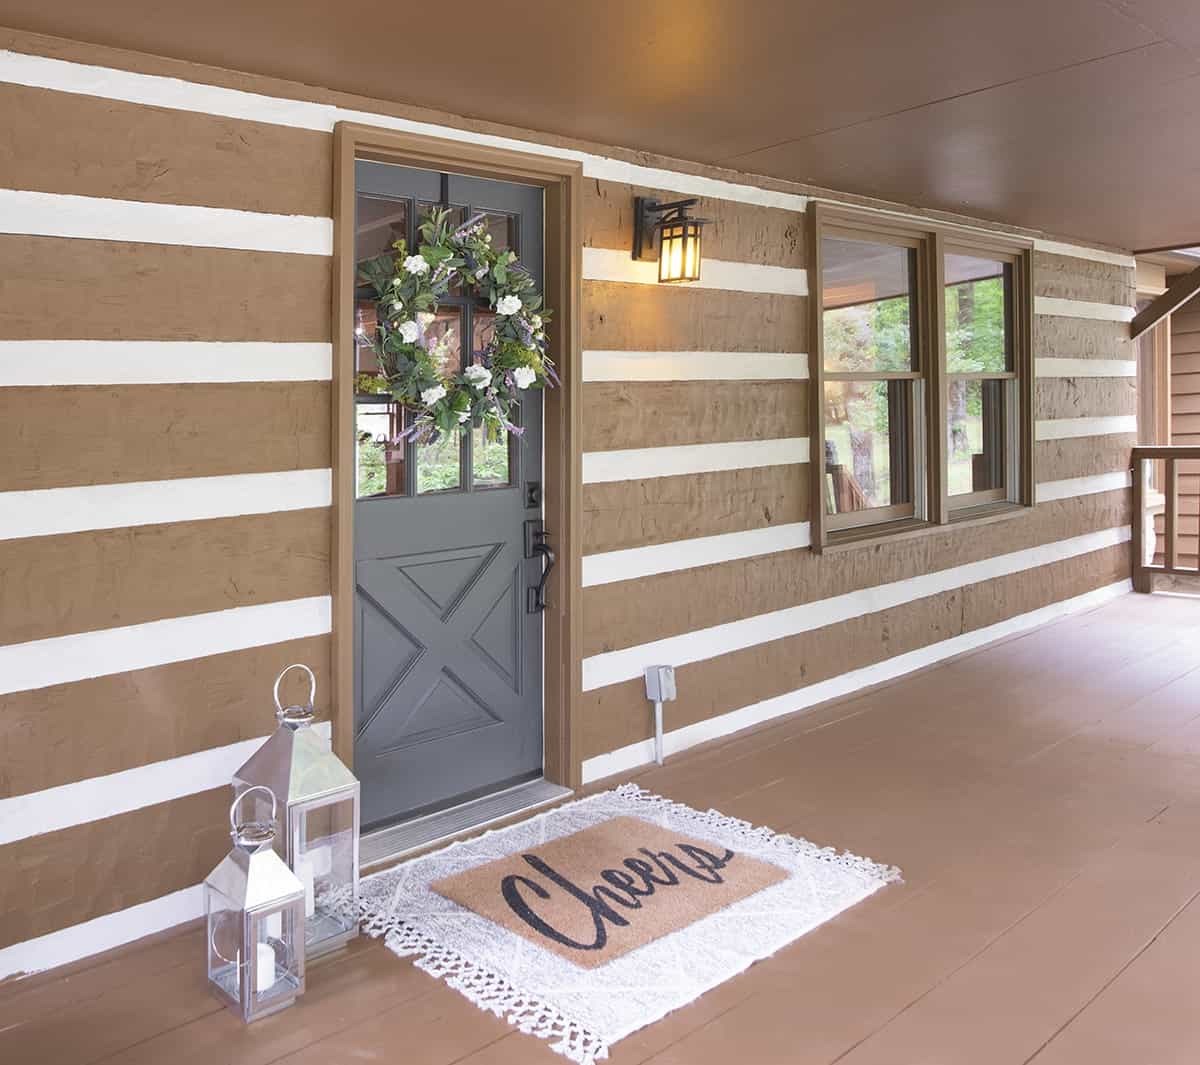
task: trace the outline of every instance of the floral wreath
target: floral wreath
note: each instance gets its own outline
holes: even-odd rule
[[[357,392],[388,393],[411,415],[399,438],[433,443],[444,433],[482,426],[491,434],[524,432],[513,420],[513,409],[524,389],[551,387],[559,382],[547,352],[546,328],[550,318],[532,277],[512,250],[494,251],[485,218],[478,215],[452,230],[449,210],[432,208],[419,225],[420,243],[416,253],[410,255],[404,238],[394,242],[393,249],[359,265],[359,280],[375,289],[376,321],[373,333],[360,323],[355,330],[357,344],[374,350],[381,373],[359,373],[355,379]],[[426,329],[434,320],[439,303],[457,278],[470,293],[486,299],[497,315],[490,340],[461,372],[447,375],[441,357],[445,341],[426,337]]]

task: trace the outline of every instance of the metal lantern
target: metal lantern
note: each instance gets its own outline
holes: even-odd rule
[[[702,257],[702,228],[708,220],[692,218],[687,211],[699,202],[695,198],[664,203],[651,198],[635,197],[633,258],[637,260],[658,258],[658,281],[664,283],[692,282],[700,280]],[[654,240],[656,234],[659,242],[658,255],[654,255]]]
[[[306,947],[308,958],[339,948],[358,934],[358,877],[360,810],[360,783],[331,750],[326,740],[312,729],[317,681],[311,669],[301,663],[288,666],[275,681],[274,696],[278,729],[233,776],[233,788],[239,794],[259,785],[267,785],[283,805],[285,830],[274,846],[303,885],[306,922]],[[310,678],[308,705],[283,707],[280,702],[280,685],[286,673],[299,668]]]
[[[248,1023],[287,1007],[305,990],[304,888],[272,847],[276,832],[274,796],[267,787],[255,787],[236,797],[229,810],[233,851],[205,878],[204,889],[207,931],[208,978],[220,997]],[[246,821],[237,820],[238,806],[252,793],[264,793],[270,798],[271,818]]]

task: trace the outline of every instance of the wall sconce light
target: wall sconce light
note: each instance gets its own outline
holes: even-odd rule
[[[637,197],[635,203],[633,259],[638,260],[651,260],[655,258],[654,240],[656,231],[659,239],[658,259],[659,267],[658,282],[670,283],[699,281],[701,274],[701,228],[708,221],[689,217],[686,210],[699,202],[696,198],[664,203],[651,198]]]

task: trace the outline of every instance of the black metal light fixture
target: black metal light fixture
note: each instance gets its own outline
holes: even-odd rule
[[[657,256],[659,265],[658,280],[664,283],[673,283],[698,281],[701,275],[701,228],[708,220],[689,217],[686,211],[699,202],[694,198],[666,203],[638,196],[635,200],[635,213],[633,259],[638,260],[651,260],[655,258],[654,238],[657,230],[659,241]]]

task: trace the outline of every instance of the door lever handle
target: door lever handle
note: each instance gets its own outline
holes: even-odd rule
[[[538,585],[527,590],[527,613],[543,612],[546,608],[546,584],[556,563],[556,554],[546,541],[549,535],[544,529],[532,532],[531,556],[540,555],[544,557],[544,565]]]

